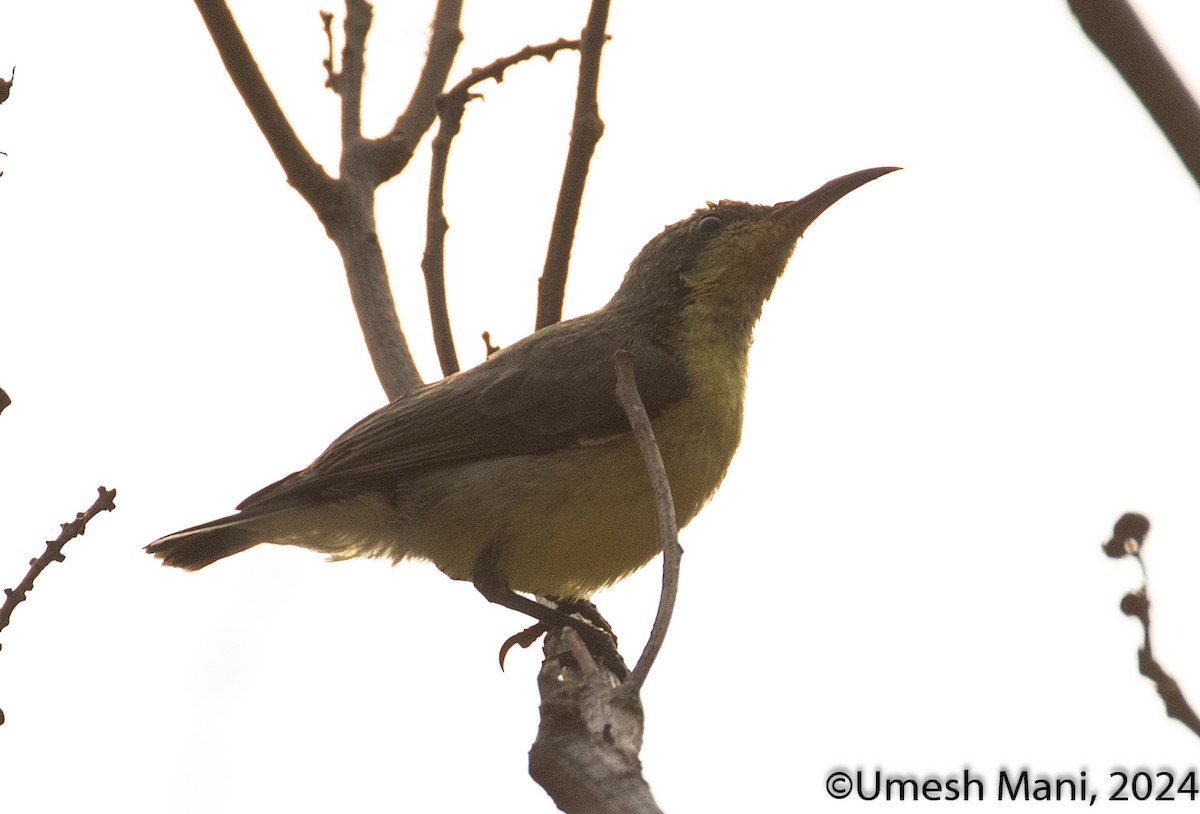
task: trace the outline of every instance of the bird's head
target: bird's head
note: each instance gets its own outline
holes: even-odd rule
[[[668,334],[678,334],[680,320],[695,317],[721,330],[747,337],[785,267],[797,241],[812,222],[836,201],[863,184],[898,169],[892,166],[863,170],[837,178],[801,199],[769,206],[727,201],[711,204],[667,228],[644,247],[635,260],[609,307],[635,310],[644,321],[661,325]]]

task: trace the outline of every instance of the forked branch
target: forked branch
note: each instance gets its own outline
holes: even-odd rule
[[[489,79],[502,83],[506,69],[539,55],[549,61],[560,51],[579,48],[580,41],[560,39],[555,42],[537,46],[528,46],[513,54],[503,57],[484,67],[475,69],[441,97],[438,103],[438,129],[433,142],[427,212],[426,241],[422,265],[435,344],[443,376],[458,372],[459,367],[451,329],[445,288],[444,245],[448,225],[444,212],[444,188],[451,145],[459,131],[467,102],[479,96],[471,90],[480,83]]]

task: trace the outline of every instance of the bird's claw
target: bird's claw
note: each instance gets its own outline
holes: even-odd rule
[[[543,635],[550,631],[550,626],[543,622],[538,622],[530,627],[515,634],[507,639],[502,645],[499,652],[499,662],[501,670],[504,671],[504,665],[507,654],[514,645],[520,645],[523,649],[527,649]]]

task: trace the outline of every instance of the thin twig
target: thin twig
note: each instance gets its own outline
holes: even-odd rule
[[[609,9],[609,0],[593,0],[586,25],[581,35],[579,77],[570,142],[542,275],[539,281],[536,330],[561,320],[569,264],[584,188],[591,159],[605,126],[599,115],[597,97],[601,52],[608,38],[605,32]]]
[[[489,357],[500,350],[500,346],[495,346],[491,344],[491,336],[489,331],[482,331],[481,338],[485,345],[485,353],[486,357]]]
[[[332,13],[323,10],[319,12],[323,28],[328,44],[328,54],[326,58],[322,60],[322,65],[326,69],[327,77],[325,85],[336,93],[335,85],[337,76],[334,65],[334,43],[332,25],[334,17]]]
[[[451,329],[445,290],[444,247],[448,224],[444,214],[444,188],[450,149],[453,139],[459,132],[467,103],[480,95],[470,91],[474,86],[489,79],[502,83],[506,69],[539,55],[549,61],[561,50],[579,48],[579,41],[560,39],[555,42],[537,46],[528,46],[513,54],[496,60],[484,68],[476,68],[438,100],[438,129],[433,142],[427,213],[426,244],[422,262],[434,340],[443,374],[448,376],[458,371],[459,367]]]
[[[78,513],[73,521],[61,524],[61,533],[55,540],[46,542],[46,551],[40,556],[30,561],[30,569],[18,585],[12,589],[3,589],[7,599],[0,608],[0,631],[10,623],[12,614],[16,606],[27,598],[28,592],[32,590],[35,580],[51,562],[62,561],[66,558],[62,551],[68,541],[85,533],[87,523],[101,511],[111,511],[115,509],[115,499],[116,491],[100,486],[96,501],[84,512]]]
[[[1113,536],[1104,545],[1105,554],[1116,559],[1131,556],[1137,560],[1144,574],[1142,587],[1127,594],[1120,603],[1122,612],[1139,620],[1143,627],[1143,644],[1138,653],[1139,672],[1154,682],[1157,690],[1164,703],[1168,717],[1177,719],[1200,737],[1200,718],[1188,702],[1178,683],[1152,656],[1150,605],[1148,586],[1148,575],[1142,555],[1150,524],[1144,516],[1128,512],[1120,518],[1114,526]]]
[[[1087,36],[1110,61],[1142,103],[1175,150],[1196,183],[1200,186],[1200,107],[1130,5],[1126,0],[1068,0],[1068,4]]]
[[[78,513],[73,521],[61,524],[61,533],[55,540],[46,542],[46,549],[44,553],[30,561],[30,569],[14,589],[4,589],[5,601],[0,607],[0,632],[9,625],[16,606],[26,599],[29,592],[33,589],[35,580],[51,562],[60,562],[66,559],[62,551],[68,541],[85,533],[88,522],[101,511],[111,511],[115,509],[115,490],[109,490],[102,486],[98,490],[98,497],[85,512]],[[4,711],[0,709],[0,726],[5,722]]]
[[[621,691],[634,696],[638,693],[663,645],[673,612],[678,589],[682,552],[678,539],[678,528],[670,485],[650,421],[637,389],[631,353],[621,350],[614,359],[617,374],[616,395],[627,416],[642,453],[651,482],[656,506],[659,532],[663,551],[663,569],[662,588],[657,614],[648,640],[636,665],[621,686]]]
[[[460,370],[450,322],[445,283],[445,270],[444,249],[448,223],[444,213],[444,185],[451,141],[459,130],[461,118],[451,121],[439,116],[439,126],[432,145],[431,167],[427,206],[425,249],[422,258],[421,267],[424,278],[434,343],[443,375],[448,376]]]

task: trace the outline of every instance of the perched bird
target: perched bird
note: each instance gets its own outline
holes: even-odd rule
[[[711,204],[663,231],[640,251],[611,302],[593,313],[550,326],[492,355],[479,366],[426,386],[372,413],[340,436],[311,465],[247,497],[232,515],[165,536],[146,547],[167,565],[195,570],[261,543],[301,546],[341,559],[361,556],[429,560],[454,580],[472,580],[487,598],[547,621],[545,607],[516,591],[572,604],[644,566],[660,549],[654,502],[643,459],[615,393],[615,355],[631,353],[636,381],[661,451],[681,528],[693,518],[719,487],[740,440],[748,356],[753,327],[804,230],[832,204],[856,188],[898,168],[861,170],[831,181],[800,200],[767,206],[728,201]]]

